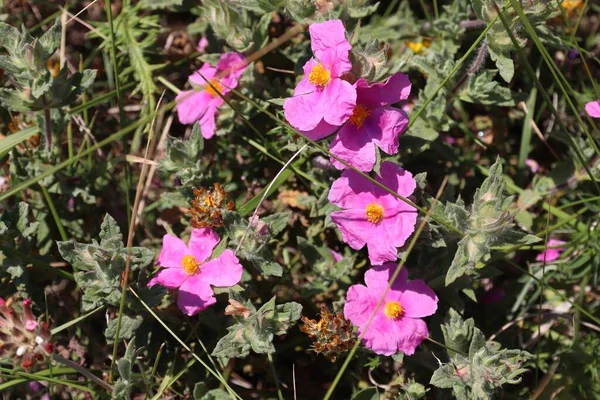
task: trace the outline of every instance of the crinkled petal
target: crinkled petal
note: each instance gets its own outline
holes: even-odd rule
[[[410,172],[405,170],[398,165],[394,163],[386,161],[386,162],[381,163],[380,172],[380,176],[377,176],[375,179],[384,185],[393,190],[398,194],[405,197],[411,196],[416,188],[416,182]]]
[[[414,280],[409,282],[404,286],[400,301],[401,304],[404,309],[404,316],[412,318],[421,318],[432,315],[437,311],[438,299],[434,291],[422,280]]]
[[[586,111],[591,117],[596,118],[600,118],[600,100],[596,100],[596,101],[589,102],[585,105],[585,109]]]
[[[176,105],[179,121],[183,124],[192,124],[202,118],[210,107],[209,106],[212,98],[206,91],[189,90],[191,91],[183,91],[178,94],[176,98]]]
[[[242,267],[232,250],[227,249],[217,258],[209,261],[201,266],[200,274],[200,278],[202,281],[218,287],[230,287],[240,282],[242,274]]]
[[[342,234],[343,241],[356,250],[361,249],[365,244],[368,237],[373,234],[371,229],[372,224],[367,221],[364,212],[360,210],[344,210],[331,213],[331,220],[335,223]]]
[[[326,122],[335,126],[339,126],[346,122],[353,113],[356,103],[356,88],[348,82],[340,79],[332,79],[322,92],[316,92],[319,96],[317,104],[323,111],[323,117]]]
[[[397,349],[408,355],[413,355],[416,349],[421,343],[424,340],[430,335],[426,324],[423,320],[405,317],[395,322],[395,328],[397,343]]]
[[[400,247],[404,245],[407,239],[411,236],[415,229],[418,213],[415,208],[399,200],[393,214],[390,218],[384,218],[381,224],[393,246]]]
[[[378,300],[375,295],[378,292],[375,292],[363,285],[358,284],[356,285],[352,285],[348,290],[346,297],[346,303],[344,307],[344,316],[352,322],[356,326],[360,326],[366,323],[374,310]]]
[[[372,265],[380,265],[389,261],[395,261],[397,258],[397,249],[393,242],[382,225],[382,222],[374,228],[366,238],[368,251],[369,260]]]
[[[188,248],[184,241],[173,235],[167,234],[163,236],[161,251],[158,258],[158,264],[163,267],[170,268],[181,268],[181,262],[183,257],[188,252]]]
[[[351,45],[346,38],[344,24],[339,20],[331,20],[320,23],[315,23],[309,26],[309,30],[311,41],[311,45],[312,51],[317,55],[318,59],[322,53],[336,48],[343,48],[347,52],[351,49]]]
[[[217,109],[213,107],[209,107],[206,111],[202,117],[199,122],[203,138],[208,139],[212,138],[215,133],[215,127],[216,121],[215,121]]]
[[[359,170],[365,172],[371,171],[376,161],[376,156],[375,147],[365,127],[357,128],[352,123],[346,123],[340,130],[338,134],[331,144],[330,149],[331,153],[345,161]],[[341,170],[347,168],[345,165],[332,157],[331,162],[336,168]]]
[[[566,249],[562,248],[548,248],[537,255],[536,261],[543,262],[549,262],[554,261],[560,258],[560,254]],[[563,241],[555,239],[550,239],[547,243],[547,247],[557,247],[567,243]]]
[[[299,131],[303,134],[312,140],[317,141],[326,137],[330,135],[335,132],[338,127],[327,123],[325,120],[321,120],[318,124],[313,130],[307,131]]]
[[[319,109],[318,104],[319,98],[317,88],[308,81],[308,73],[306,73],[305,78],[300,81],[295,89],[293,97],[287,98],[284,102],[283,107],[286,120],[295,128],[303,132],[311,131],[316,128],[323,118],[323,110]],[[305,71],[317,62],[311,59],[305,65]]]
[[[156,284],[159,284],[168,288],[177,288],[181,286],[186,280],[189,276],[183,269],[179,268],[165,268],[158,273],[154,278],[152,278],[148,284],[148,286],[152,286]]]
[[[398,266],[396,263],[385,263],[385,264],[371,268],[365,274],[364,279],[366,284],[369,289],[376,289],[383,291],[387,286]],[[406,285],[408,274],[406,267],[402,267],[393,284],[392,289],[397,290],[403,290],[404,286]]]
[[[374,184],[354,171],[350,170],[345,170],[339,178],[333,182],[328,196],[328,200],[335,205],[345,209],[353,208],[362,209],[363,215],[367,205],[375,201],[374,188]]]
[[[369,326],[363,325],[359,328],[359,335],[363,335],[364,331],[363,343],[377,354],[389,356],[395,354],[398,349],[398,339],[397,330],[394,321],[382,314],[379,314],[374,317]]]
[[[408,116],[402,110],[390,107],[380,107],[371,111],[371,113],[364,122],[364,127],[373,142],[387,154],[395,154],[398,152],[399,140],[400,135],[406,130],[409,122]]]
[[[359,103],[372,108],[393,104],[408,98],[411,90],[411,84],[407,75],[401,73],[397,73],[388,78],[385,82],[370,84],[362,78],[356,84]]]
[[[234,77],[235,79],[229,87],[234,88],[237,84],[239,79],[245,70],[246,66],[245,57],[241,54],[233,52],[229,52],[221,55],[221,56],[217,65],[217,70],[226,72],[226,75]]]
[[[189,76],[188,80],[192,83],[199,86],[205,86],[206,82],[205,78],[208,80],[212,79],[216,76],[217,72],[217,68],[212,66],[205,62],[200,69]]]
[[[344,74],[352,69],[352,65],[349,59],[349,52],[347,47],[343,46],[339,46],[330,50],[321,52],[315,55],[327,70],[330,71],[331,78],[341,78]]]
[[[202,281],[199,273],[186,280],[181,286],[179,290],[177,303],[182,312],[190,316],[197,314],[216,302],[211,286],[207,283]]]
[[[188,246],[190,254],[195,257],[197,261],[202,262],[208,259],[216,245],[219,243],[220,239],[217,233],[210,228],[194,228],[192,231]]]

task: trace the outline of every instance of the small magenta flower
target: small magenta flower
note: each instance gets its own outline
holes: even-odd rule
[[[366,325],[385,291],[394,272],[397,267],[396,263],[388,263],[381,266],[372,268],[367,271],[364,278],[366,285],[359,284],[351,286],[347,293],[344,314],[358,329],[359,335],[363,335],[363,341],[366,347],[372,349],[375,353],[389,356],[401,351],[408,356],[414,354],[416,348],[429,334],[427,326],[422,318],[432,315],[437,311],[438,298],[431,288],[422,280],[407,281],[407,268],[402,268],[368,327]]]
[[[196,72],[189,76],[189,81],[199,89],[180,92],[176,98],[179,121],[183,124],[192,124],[199,120],[203,138],[209,139],[215,135],[215,118],[219,107],[225,103],[218,93],[224,95],[237,86],[240,78],[246,68],[244,58],[241,54],[231,52],[222,54],[216,68],[206,63]],[[204,78],[213,86],[208,85]]]
[[[400,109],[389,107],[389,105],[407,99],[410,93],[411,85],[407,76],[401,73],[397,73],[381,83],[369,84],[363,79],[358,80],[355,85],[357,92],[357,104],[350,118],[339,131],[330,148],[330,152],[361,171],[366,172],[373,170],[376,160],[375,145],[388,154],[397,154],[400,135],[406,130],[409,120],[407,114]],[[331,160],[334,166],[339,169],[346,169],[345,165],[332,158]]]
[[[565,251],[565,249],[559,247],[567,242],[560,240],[554,239],[550,239],[547,243],[547,247],[556,247],[554,248],[548,248],[537,255],[536,261],[543,262],[549,262],[554,261],[560,258],[561,253]]]
[[[586,111],[591,117],[596,118],[600,118],[600,100],[596,100],[596,101],[589,102],[585,105],[585,109]]]
[[[367,245],[370,260],[373,265],[378,265],[397,259],[397,247],[402,247],[409,236],[413,233],[417,217],[417,210],[376,185],[352,170],[345,170],[340,178],[334,181],[329,196],[329,201],[343,209],[332,213],[331,218],[340,230],[344,241],[350,245],[353,249],[358,250]],[[417,185],[411,174],[392,162],[383,162],[380,169],[381,175],[374,178],[379,182],[403,197],[409,197],[414,191]]]
[[[332,132],[329,127],[342,125],[351,115],[356,103],[356,89],[348,82],[340,78],[343,74],[350,71],[352,67],[349,58],[350,44],[346,39],[344,26],[340,20],[331,20],[322,23],[312,24],[309,28],[311,39],[311,47],[315,57],[309,60],[303,67],[304,76],[295,89],[293,97],[286,99],[283,106],[286,118],[291,125],[316,141]],[[328,133],[321,132],[323,126],[327,128]]]
[[[205,52],[209,44],[208,39],[204,36],[202,36],[197,45],[196,49],[198,52],[203,53]]]
[[[179,288],[178,301],[179,308],[187,315],[194,315],[202,311],[209,306],[216,303],[211,285],[219,287],[229,287],[238,283],[242,275],[242,267],[237,258],[231,250],[227,249],[219,256],[210,260],[206,261],[211,255],[214,248],[220,240],[217,234],[210,228],[193,229],[188,246],[178,237],[168,234],[163,237],[163,245],[157,263],[164,268],[147,285],[160,284],[168,288]]]

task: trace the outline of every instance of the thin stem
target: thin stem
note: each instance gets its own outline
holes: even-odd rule
[[[42,97],[42,102],[43,106],[45,131],[45,140],[47,149],[52,149],[52,128],[51,113],[46,100],[45,97]]]
[[[42,185],[40,185],[43,195],[47,203],[49,208],[58,230],[62,241],[67,241],[68,237],[63,226],[54,204],[53,200],[52,200],[46,187]]]
[[[55,353],[51,355],[51,359],[75,370],[82,375],[88,378],[95,383],[102,387],[109,392],[113,392],[113,387],[106,382],[96,376],[86,369],[82,367],[78,364],[72,361],[66,359],[59,355]]]
[[[276,388],[278,395],[279,400],[284,400],[277,372],[276,371],[274,363],[272,356],[273,355],[269,353],[267,355],[269,362],[269,364],[271,371],[276,387]]]

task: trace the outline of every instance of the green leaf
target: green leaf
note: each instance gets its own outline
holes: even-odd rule
[[[513,93],[509,88],[501,86],[493,79],[497,72],[496,70],[487,70],[475,76],[471,76],[464,87],[460,90],[459,95],[460,99],[464,101],[479,104],[502,106],[513,106],[519,101],[524,100],[524,95]]]
[[[251,313],[247,318],[235,317],[237,323],[228,328],[229,333],[220,339],[212,353],[216,357],[234,358],[247,356],[251,350],[260,354],[270,354],[276,352],[272,342],[275,335],[284,335],[292,324],[296,322],[301,316],[302,306],[296,302],[291,302],[276,306],[274,297],[257,310],[251,302],[245,300],[235,293],[230,291],[230,297],[245,305]]]
[[[498,69],[501,77],[508,83],[510,83],[514,75],[515,69],[513,59],[501,53],[496,53],[490,49],[490,55],[491,59],[495,62],[496,66]]]
[[[352,397],[352,400],[379,400],[380,398],[379,394],[376,387],[372,387],[361,390]]]
[[[127,346],[124,357],[117,361],[117,369],[121,378],[113,385],[112,399],[119,400],[129,400],[131,397],[131,392],[136,383],[132,375],[133,366],[137,357],[144,350],[141,348],[136,350],[134,344],[136,340],[132,339]]]
[[[127,314],[124,314],[121,319],[121,324],[119,332],[119,339],[132,339],[135,335],[136,330],[139,328],[143,321],[143,317],[141,315],[131,316]],[[108,343],[113,343],[116,335],[116,330],[118,318],[113,318],[115,319],[110,320],[104,333],[104,335]]]

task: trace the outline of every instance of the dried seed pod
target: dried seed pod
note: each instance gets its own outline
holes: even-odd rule
[[[351,321],[346,320],[341,312],[336,314],[330,313],[326,307],[322,305],[321,310],[321,318],[318,322],[303,316],[302,320],[305,324],[299,329],[304,333],[314,340],[313,346],[315,353],[322,353],[329,361],[334,362],[339,354],[349,351],[355,343],[355,336],[353,332]]]
[[[193,188],[193,193],[195,197],[192,201],[190,212],[192,217],[191,221],[192,227],[199,228],[209,227],[213,228],[222,226],[223,222],[222,211],[230,211],[234,209],[234,203],[228,200],[225,190],[219,183],[215,183],[212,189],[208,190],[204,188]]]

